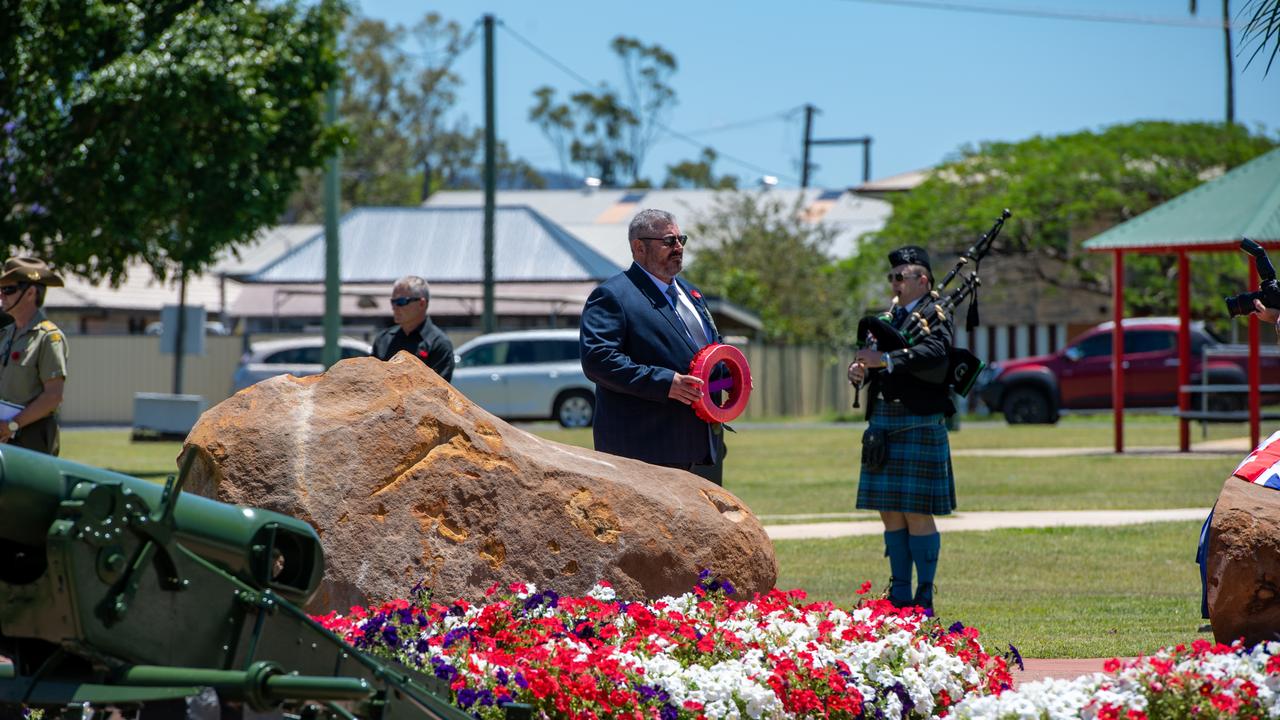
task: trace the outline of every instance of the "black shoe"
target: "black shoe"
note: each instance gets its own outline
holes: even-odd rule
[[[933,610],[933,598],[935,587],[934,583],[921,583],[917,588],[912,601],[912,605],[931,611]]]
[[[909,607],[913,603],[909,600],[904,598],[900,599],[893,596],[893,589],[894,585],[900,583],[896,578],[891,577],[888,585],[880,597],[890,601],[895,608]],[[903,587],[910,588],[910,578],[900,582]]]

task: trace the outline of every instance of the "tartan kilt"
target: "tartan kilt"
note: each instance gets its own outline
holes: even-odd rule
[[[855,506],[859,509],[948,516],[956,507],[955,486],[948,440],[943,414],[913,415],[900,403],[882,401],[877,403],[869,425],[890,432],[887,444],[887,460],[881,470],[872,472],[862,465]]]

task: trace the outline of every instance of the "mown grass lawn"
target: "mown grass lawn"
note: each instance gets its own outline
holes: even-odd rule
[[[953,533],[944,535],[937,604],[941,617],[979,627],[989,648],[1014,643],[1027,657],[1089,657],[1137,654],[1199,637],[1199,580],[1193,559],[1199,523],[1169,522],[1118,528],[1062,528]],[[1137,455],[1064,456],[1028,458],[956,456],[959,510],[1132,509],[1212,506],[1222,483],[1244,453],[1192,458]],[[861,424],[780,423],[741,425],[731,437],[725,484],[768,523],[788,515],[852,513],[856,491],[856,455]],[[880,537],[775,542],[780,571],[779,587],[802,587],[815,598],[851,604],[857,585],[868,579],[881,589],[888,576]],[[159,481],[174,470],[180,442],[130,442],[127,430],[71,430],[63,434],[64,458]],[[966,422],[951,438],[955,448],[1110,447],[1110,421],[1068,419],[1054,427],[1010,427],[998,422]],[[1127,445],[1173,445],[1177,426],[1166,418],[1130,421]],[[533,426],[540,437],[590,448],[591,431]],[[1209,439],[1247,435],[1247,426],[1214,426]]]
[[[987,648],[1001,651],[1010,642],[1029,658],[1132,656],[1208,635],[1200,632],[1200,582],[1194,558],[1199,522],[1166,522],[1110,528],[1049,528],[947,533],[943,537],[935,603],[940,618],[977,627]],[[782,541],[774,543],[780,568],[779,588],[803,588],[813,598],[848,604],[862,581],[871,580],[877,593],[885,588],[888,573],[881,540],[877,535],[826,540]]]
[[[1244,453],[1185,457],[1104,454],[1083,456],[1019,457],[978,457],[958,455],[953,459],[960,510],[1137,509],[1211,507],[1224,480],[1243,457]],[[811,424],[743,425],[730,435],[724,485],[767,520],[790,514],[854,513],[862,425]],[[951,436],[953,448],[1111,447],[1110,423],[1063,422],[1058,426],[1008,426],[1001,423],[967,423]],[[1176,442],[1176,424],[1166,419],[1130,422],[1132,446],[1158,444],[1140,441],[1141,437],[1163,437],[1171,448]],[[539,436],[591,448],[590,430],[537,429]],[[1219,428],[1210,437],[1232,437],[1240,428]]]

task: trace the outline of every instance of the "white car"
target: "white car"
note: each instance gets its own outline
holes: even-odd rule
[[[243,355],[234,373],[232,389],[233,393],[267,378],[286,373],[298,377],[319,374],[325,370],[322,360],[324,337],[304,337],[256,342],[251,344],[249,351]],[[371,354],[371,345],[353,338],[339,338],[340,359],[367,356]]]
[[[458,347],[452,383],[461,393],[486,410],[504,419],[556,419],[563,427],[588,427],[593,423],[595,401],[594,384],[585,377],[579,357],[578,330],[538,330],[496,333],[480,336]]]

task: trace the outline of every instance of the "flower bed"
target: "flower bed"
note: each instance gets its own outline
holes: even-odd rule
[[[1230,646],[1197,640],[1189,648],[1182,645],[1129,661],[1109,660],[1104,667],[1105,671],[1069,680],[1050,680],[1028,683],[998,696],[968,697],[955,705],[948,717],[957,719],[979,719],[1032,718],[1102,720],[1182,720],[1186,718],[1280,718],[1280,641],[1247,648],[1238,643]]]
[[[977,631],[958,624],[946,628],[930,617],[895,608],[885,600],[869,600],[847,611],[827,602],[806,603],[803,591],[775,591],[747,602],[730,599],[731,586],[706,577],[691,593],[647,603],[618,601],[607,584],[597,585],[587,596],[568,598],[520,584],[501,594],[491,590],[485,604],[440,604],[422,596],[317,619],[360,649],[405,663],[450,682],[453,703],[481,718],[501,718],[503,702],[527,703],[548,718],[690,718],[929,717],[942,715],[957,699],[989,695],[1012,685],[1005,658],[988,654],[979,643]]]

